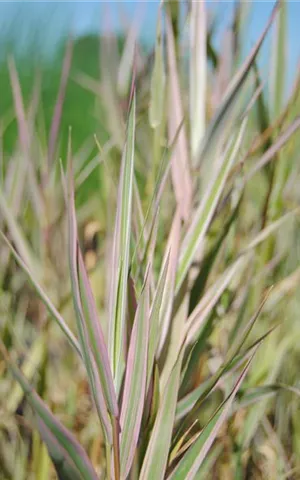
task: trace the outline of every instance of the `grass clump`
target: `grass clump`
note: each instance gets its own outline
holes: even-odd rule
[[[278,478],[297,478],[299,463],[298,427],[299,393],[296,363],[299,356],[296,291],[300,278],[296,241],[299,211],[296,186],[299,179],[297,158],[300,121],[296,111],[299,100],[298,78],[285,104],[281,66],[286,3],[277,4],[266,26],[249,55],[241,62],[244,3],[237,3],[232,30],[232,51],[217,52],[211,41],[212,32],[204,2],[193,2],[185,14],[189,35],[187,55],[181,55],[180,3],[164,3],[158,15],[156,46],[149,59],[137,45],[133,29],[126,38],[121,53],[115,38],[102,38],[100,44],[101,80],[79,71],[69,78],[72,61],[72,43],[67,48],[47,141],[42,143],[38,128],[38,90],[35,86],[29,102],[24,102],[16,66],[11,59],[8,66],[18,132],[16,146],[3,163],[0,196],[2,241],[1,254],[1,303],[3,310],[0,346],[3,396],[0,452],[4,478],[12,478],[109,479]],[[67,81],[75,81],[93,94],[105,121],[105,139],[94,138],[95,157],[90,159],[86,145],[74,150],[75,128],[69,129],[65,148],[59,149]],[[260,49],[270,28],[277,34],[273,53],[278,60],[272,77],[274,97],[268,102],[257,65]],[[84,231],[99,231],[97,252],[85,245]],[[97,169],[98,184],[89,190],[90,175]],[[82,183],[87,193],[76,203]],[[182,74],[188,61],[188,75]]]

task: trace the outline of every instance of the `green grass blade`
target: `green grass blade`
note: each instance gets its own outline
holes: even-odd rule
[[[257,346],[271,334],[276,327],[273,327],[262,335],[244,351],[238,354],[235,358],[228,362],[223,364],[217,371],[215,374],[206,380],[191,392],[181,399],[178,403],[176,411],[176,421],[178,421],[184,417],[186,417],[185,423],[189,423],[187,420],[191,417],[193,413],[197,411],[205,399],[213,390],[217,385],[220,379],[225,379],[228,374],[233,372],[236,369],[252,355]],[[190,417],[187,417],[188,413]]]
[[[37,258],[33,253],[28,243],[21,230],[17,220],[4,195],[0,186],[0,211],[4,218],[8,227],[11,237],[22,257],[25,261],[29,267],[36,275],[40,275],[41,269]]]
[[[245,118],[234,142],[230,142],[224,155],[223,156],[218,169],[213,173],[213,177],[203,199],[200,204],[194,216],[194,218],[184,238],[179,263],[176,281],[176,292],[177,294],[184,281],[196,253],[204,238],[224,188],[227,177],[239,150],[246,126],[246,120]]]
[[[212,418],[204,428],[198,438],[185,454],[172,474],[168,478],[168,480],[193,480],[196,476],[209,450],[217,435],[219,430],[227,417],[235,397],[249,369],[253,356],[252,356],[248,362],[230,394],[217,411]]]
[[[160,276],[158,280],[157,286],[152,303],[151,308],[149,322],[149,331],[148,354],[147,377],[147,388],[148,388],[152,375],[152,371],[154,363],[155,355],[159,340],[159,328],[161,321],[160,319],[162,314],[162,302],[166,289],[166,282],[167,274],[169,266],[169,255],[167,255],[164,262],[162,267]]]
[[[245,263],[248,259],[244,257],[240,258],[225,270],[225,271],[218,279],[207,291],[188,319],[186,329],[187,331],[186,344],[193,343],[199,332],[204,326],[209,315],[219,299],[234,277],[245,265]]]
[[[25,173],[30,189],[30,195],[32,202],[32,204],[38,219],[42,221],[45,217],[44,204],[43,200],[37,180],[37,176],[30,155],[31,138],[30,137],[30,130],[26,116],[20,83],[15,64],[12,58],[10,58],[8,64],[13,95],[15,109],[18,126],[20,144],[26,166],[27,167]]]
[[[29,280],[33,286],[35,291],[46,307],[49,312],[55,320],[68,340],[70,344],[82,359],[82,354],[80,346],[78,341],[75,336],[70,329],[63,318],[53,304],[46,294],[43,289],[35,278],[35,275],[32,273],[23,260],[15,250],[6,237],[1,233],[2,238],[6,243],[12,254],[15,260],[20,267],[27,276]]]
[[[255,313],[246,325],[242,332],[237,335],[235,339],[232,343],[227,353],[225,361],[226,363],[230,363],[240,352],[250,333],[268,298],[271,288],[264,297],[259,307]]]
[[[111,362],[115,384],[119,389],[123,370],[124,359],[123,346],[123,339],[125,334],[127,285],[129,266],[132,204],[133,188],[134,166],[135,119],[135,108],[136,101],[134,92],[129,114],[127,130],[127,139],[122,161],[115,231],[113,256],[114,254],[114,269],[112,277],[111,298],[111,310],[109,340],[109,347]]]
[[[170,326],[172,318],[172,314],[174,299],[175,283],[180,243],[181,225],[181,220],[179,210],[177,210],[175,214],[170,232],[166,251],[166,255],[169,256],[169,262],[165,288],[161,306],[160,324],[159,343],[158,342],[157,356],[161,353],[165,342],[170,332]]]
[[[255,60],[263,42],[270,27],[275,18],[278,9],[278,5],[277,3],[261,36],[248,57],[238,71],[231,82],[225,95],[222,103],[211,122],[202,143],[199,159],[199,165],[204,161],[207,163],[213,156],[216,150],[216,146],[219,145],[222,139],[224,140],[224,135],[229,128],[232,128],[232,121],[231,117],[240,95],[241,90],[246,80]]]
[[[294,120],[276,140],[248,172],[245,177],[246,182],[250,180],[259,170],[269,163],[280,149],[281,149],[300,127],[300,115],[294,119]]]
[[[191,342],[195,337],[200,328],[218,299],[233,277],[233,276],[247,259],[247,255],[283,225],[287,220],[291,218],[297,213],[299,213],[299,208],[297,208],[292,211],[284,215],[278,220],[270,224],[258,233],[252,241],[250,241],[246,248],[241,251],[238,259],[230,266],[227,269],[212,286],[207,291],[188,319],[187,330],[187,343]]]
[[[122,478],[127,478],[133,462],[139,435],[146,392],[147,362],[149,327],[149,287],[147,277],[146,282],[139,301],[131,336],[127,360],[126,370],[120,421],[121,430],[120,451],[120,469]]]
[[[239,210],[240,205],[240,201],[239,201],[227,220],[213,246],[209,252],[205,256],[201,263],[200,271],[193,284],[191,291],[189,307],[189,313],[191,313],[197,305],[203,293],[214,264],[218,254],[229,231],[234,222],[237,218]]]
[[[178,393],[183,352],[181,352],[167,382],[164,390],[162,393],[160,406],[157,414],[144,459],[140,475],[140,480],[163,480],[164,478],[167,465],[169,450],[170,447]]]
[[[283,106],[285,90],[286,69],[287,57],[287,2],[284,0],[280,0],[280,7],[275,26],[276,26],[274,33],[275,34],[274,45],[272,53],[271,74],[270,78],[271,82],[271,103],[270,107],[273,117],[276,118],[280,115]]]
[[[298,207],[282,216],[281,218],[273,222],[268,225],[256,235],[256,237],[250,242],[249,243],[246,248],[243,249],[241,253],[242,254],[246,253],[253,249],[261,243],[273,233],[277,230],[288,220],[292,218],[296,215],[300,213],[300,207]]]
[[[300,395],[300,390],[295,387],[279,383],[275,383],[273,384],[268,384],[261,386],[251,388],[247,388],[244,392],[240,392],[239,398],[234,407],[234,412],[235,412],[243,408],[245,408],[266,398],[271,398],[275,396],[278,392],[283,391],[289,392],[294,394],[299,397]]]
[[[81,480],[82,476],[65,449],[59,444],[55,437],[48,428],[41,418],[37,415],[37,423],[41,438],[47,447],[49,454],[54,465],[59,479],[68,480]]]
[[[49,137],[48,146],[48,167],[49,171],[54,161],[54,156],[58,138],[62,114],[64,100],[65,98],[67,85],[72,61],[73,45],[72,41],[69,41],[66,50],[62,70],[59,88],[55,105],[52,118]]]

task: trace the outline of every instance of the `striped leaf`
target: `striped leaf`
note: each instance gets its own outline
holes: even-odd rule
[[[125,336],[126,308],[129,263],[131,223],[133,187],[134,159],[135,123],[135,92],[133,96],[129,114],[127,130],[127,140],[123,154],[118,197],[118,202],[114,237],[113,254],[113,270],[111,278],[110,311],[109,349],[113,374],[115,383],[117,390],[119,389],[124,368],[124,363],[123,340]]]
[[[182,124],[181,130],[178,136],[177,142],[175,146],[171,161],[172,178],[176,200],[182,218],[186,221],[188,221],[192,203],[192,182],[190,172],[187,137],[184,124]],[[166,19],[167,51],[169,84],[170,91],[169,104],[169,116],[168,127],[170,144],[176,136],[177,130],[184,118],[179,77],[177,65],[175,41],[174,36],[171,18],[168,12]]]
[[[245,130],[246,124],[245,118],[235,140],[231,139],[224,154],[218,166],[214,168],[213,176],[204,196],[194,216],[194,218],[187,232],[183,241],[176,281],[176,292],[178,292],[183,283],[197,251],[202,243],[222,193],[230,170],[233,165],[240,147]]]
[[[221,427],[228,415],[235,397],[249,369],[253,356],[252,356],[246,365],[233,390],[201,432],[200,436],[196,439],[195,443],[190,447],[181,460],[175,470],[168,478],[168,480],[193,480],[196,476]]]
[[[67,204],[68,222],[68,244],[69,264],[72,296],[80,345],[83,359],[87,372],[90,386],[99,418],[103,427],[107,442],[112,443],[112,427],[108,412],[109,405],[105,397],[105,391],[104,386],[101,382],[101,376],[106,378],[107,397],[108,399],[111,392],[106,376],[105,367],[100,366],[101,375],[99,374],[93,353],[91,343],[91,339],[96,349],[96,332],[93,333],[93,339],[90,338],[91,328],[91,318],[87,321],[84,314],[84,309],[81,298],[79,274],[79,248],[77,234],[77,227],[74,198],[74,187],[73,183],[71,162],[69,162],[69,179]],[[104,351],[97,353],[98,361],[104,353]],[[101,344],[101,340],[97,337],[97,341]],[[91,312],[92,307],[90,304],[89,308]],[[81,267],[81,275],[84,273]],[[95,322],[94,316],[93,321]]]
[[[242,88],[243,87],[259,51],[278,10],[278,5],[277,3],[262,34],[246,60],[235,75],[228,87],[227,91],[221,104],[210,124],[208,128],[200,148],[199,163],[200,164],[205,161],[207,163],[212,160],[217,148],[224,140],[224,136],[232,126],[232,114],[238,102]]]
[[[126,370],[120,421],[121,429],[120,452],[120,459],[121,477],[125,479],[128,475],[133,461],[139,436],[145,398],[146,390],[147,366],[149,329],[149,283],[147,278],[139,301],[131,336],[127,360]]]
[[[162,393],[160,406],[156,417],[154,425],[147,448],[140,475],[140,480],[163,480],[165,475],[172,435],[179,386],[183,352],[182,350],[166,384],[164,391]]]

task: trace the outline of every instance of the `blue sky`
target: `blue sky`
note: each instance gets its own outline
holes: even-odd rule
[[[50,1],[20,2],[0,2],[0,43],[5,37],[12,36],[17,45],[25,45],[35,32],[38,46],[48,51],[54,48],[57,42],[71,31],[76,35],[84,34],[92,31],[97,32],[105,30],[104,12],[110,10],[111,27],[115,30],[122,30],[122,26],[139,15],[143,22],[141,29],[141,35],[147,42],[152,43],[155,37],[156,18],[160,1],[146,1],[130,1],[89,2],[75,1],[57,2]],[[287,54],[288,62],[288,76],[291,81],[300,56],[300,37],[298,32],[300,23],[300,0],[295,1],[289,0],[288,5],[288,50]],[[251,48],[265,24],[275,2],[274,1],[252,0],[249,4],[251,11],[245,34],[247,52]],[[234,4],[234,0],[208,0],[208,4],[219,12],[220,24],[222,29],[229,25],[231,12]],[[264,69],[268,69],[270,38],[264,47],[261,57],[261,65]]]

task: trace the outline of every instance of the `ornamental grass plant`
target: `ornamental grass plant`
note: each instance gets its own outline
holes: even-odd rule
[[[0,260],[0,368],[1,374],[0,477],[4,479],[118,480],[267,479],[300,478],[299,361],[299,192],[300,95],[298,74],[289,92],[286,83],[286,1],[278,2],[252,50],[244,55],[243,29],[249,15],[247,2],[236,2],[232,25],[218,50],[213,41],[217,24],[205,2],[163,2],[159,8],[155,48],[148,54],[138,40],[135,24],[122,43],[112,36],[100,38],[100,79],[72,68],[73,42],[67,44],[51,124],[44,125],[40,93],[42,77],[33,82],[31,95],[25,102],[16,64],[11,57],[7,64],[18,136],[11,152],[3,151],[1,162],[0,203],[1,251]],[[72,82],[92,96],[96,128],[78,149],[76,128],[62,129],[68,86]],[[265,83],[259,67],[259,54],[267,36],[272,36],[272,70]],[[8,115],[0,121],[3,140],[10,121]],[[81,111],[82,123],[90,112]],[[85,242],[90,230],[94,241]]]

